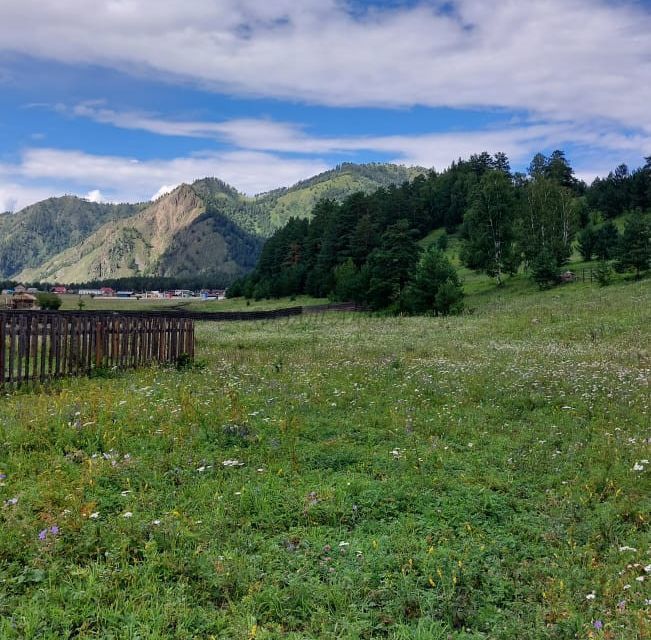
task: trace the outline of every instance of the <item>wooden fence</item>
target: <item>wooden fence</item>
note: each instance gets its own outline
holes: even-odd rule
[[[16,385],[30,381],[43,381],[66,376],[85,375],[97,368],[133,368],[153,362],[174,363],[183,355],[194,358],[194,321],[185,317],[127,316],[121,314],[88,312],[77,314],[31,311],[0,311],[0,385]]]

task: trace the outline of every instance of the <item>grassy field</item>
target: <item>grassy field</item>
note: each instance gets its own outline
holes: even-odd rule
[[[153,368],[108,378],[65,381],[52,389],[5,396],[0,406],[0,638],[259,639],[543,639],[600,638],[632,640],[651,637],[651,390],[651,281],[619,282],[605,289],[577,283],[542,293],[518,278],[497,292],[480,279],[468,280],[470,313],[458,318],[377,318],[354,315],[310,316],[275,322],[198,325],[198,351],[203,367],[186,371]]]
[[[82,296],[83,306],[84,311],[100,311],[104,310],[119,311],[153,311],[183,309],[193,311],[227,311],[270,310],[303,305],[328,303],[327,299],[312,298],[307,296],[299,296],[269,300],[249,301],[242,299],[210,300],[203,301],[197,298],[181,299],[130,299],[122,300],[115,298],[92,298],[88,296]],[[61,296],[63,303],[61,308],[65,310],[77,310],[79,306],[79,296],[66,294]]]

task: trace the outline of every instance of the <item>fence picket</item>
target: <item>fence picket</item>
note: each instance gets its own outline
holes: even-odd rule
[[[95,368],[106,366],[121,368],[135,368],[153,362],[168,363],[176,361],[182,354],[194,356],[194,321],[186,318],[154,317],[150,315],[129,316],[101,313],[72,314],[32,311],[0,311],[0,387],[6,384],[15,385],[34,380],[44,381],[58,377],[87,375]]]

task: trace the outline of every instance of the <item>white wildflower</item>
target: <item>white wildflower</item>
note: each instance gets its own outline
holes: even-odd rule
[[[124,513],[122,517],[127,518],[131,518],[133,515],[133,513],[129,511],[128,511]]]
[[[227,459],[222,462],[223,467],[236,467],[243,466],[244,464],[245,463],[235,459]]]

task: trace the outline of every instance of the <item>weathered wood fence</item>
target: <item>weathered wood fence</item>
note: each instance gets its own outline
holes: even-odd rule
[[[30,381],[43,381],[66,376],[85,375],[98,368],[133,368],[153,362],[172,363],[184,355],[194,359],[194,320],[183,317],[134,316],[111,313],[84,313],[76,314],[36,311],[0,311],[0,385],[15,385]]]

